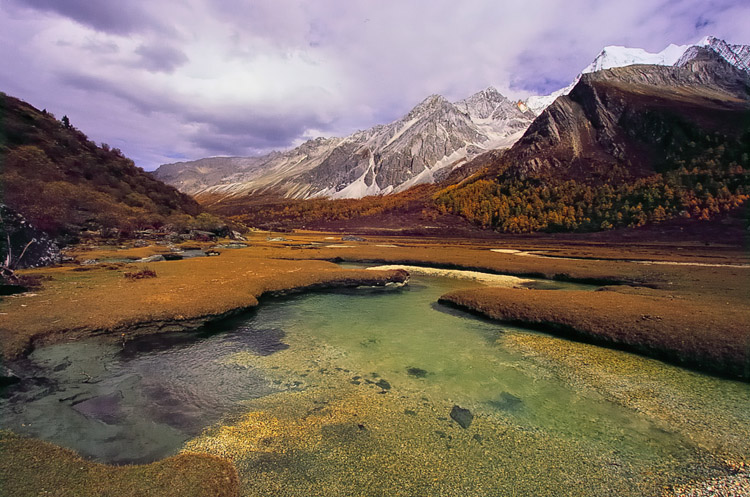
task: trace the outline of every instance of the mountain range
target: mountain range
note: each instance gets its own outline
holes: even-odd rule
[[[557,99],[570,93],[585,75],[609,69],[638,65],[682,66],[706,49],[738,69],[747,71],[750,66],[750,46],[733,45],[713,37],[707,37],[694,44],[679,46],[671,45],[661,52],[653,54],[641,49],[612,46],[606,47],[568,86],[549,95],[532,97],[522,102],[512,102],[493,88],[488,88],[453,104],[440,95],[431,95],[398,121],[357,132],[345,138],[318,138],[286,152],[276,152],[260,157],[215,157],[160,166],[154,173],[157,178],[199,198],[221,198],[231,196],[273,196],[298,199],[313,198],[350,198],[397,193],[419,184],[441,181],[454,171],[485,152],[511,147],[524,135],[535,120]]]
[[[509,146],[521,136],[535,117],[532,113],[521,111],[516,103],[509,100],[493,88],[488,88],[454,104],[438,94],[430,96],[397,121],[354,133],[346,138],[318,138],[286,152],[275,152],[262,157],[244,158],[212,158],[160,166],[155,172],[156,177],[192,195],[275,194],[290,198],[360,198],[364,196],[395,193],[416,185],[440,180],[459,165],[486,151]]]

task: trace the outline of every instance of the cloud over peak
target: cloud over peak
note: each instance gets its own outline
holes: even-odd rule
[[[455,101],[491,84],[512,98],[550,91],[567,84],[606,45],[620,44],[658,51],[670,43],[689,43],[709,33],[740,44],[750,22],[750,5],[740,0],[679,0],[619,2],[532,0],[523,3],[470,0],[461,3],[445,0],[421,3],[395,1],[280,0],[214,0],[95,2],[85,0],[10,0],[0,5],[0,53],[6,65],[0,72],[0,89],[61,115],[66,114],[93,139],[117,146],[148,170],[175,157],[198,158],[210,155],[240,155],[286,148],[316,134],[341,135],[400,117],[428,94],[439,93]]]

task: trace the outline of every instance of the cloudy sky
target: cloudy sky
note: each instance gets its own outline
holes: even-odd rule
[[[657,53],[670,43],[687,44],[710,34],[735,43],[750,43],[750,3],[746,0],[397,0],[94,0],[0,0],[0,90],[60,116],[68,115],[72,123],[95,140],[119,148],[148,171],[163,163],[219,155],[252,155],[290,147],[317,136],[340,136],[400,117],[429,94],[438,93],[456,101],[490,85],[512,98],[548,93],[565,85],[607,45],[636,46]]]

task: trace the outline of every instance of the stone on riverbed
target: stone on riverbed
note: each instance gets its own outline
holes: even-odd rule
[[[0,387],[2,387],[20,382],[20,378],[10,369],[4,366],[0,366]]]
[[[407,370],[407,374],[410,376],[418,378],[425,378],[429,373],[425,370],[420,368],[414,367],[408,367]]]
[[[384,390],[389,390],[392,388],[391,387],[390,383],[386,380],[381,378],[374,384]]]
[[[514,395],[507,392],[503,392],[500,396],[498,400],[494,400],[489,402],[490,405],[498,409],[503,410],[509,412],[513,412],[517,411],[523,407],[523,401],[518,397]]]
[[[470,410],[462,408],[458,405],[454,405],[450,413],[450,417],[459,424],[462,428],[467,429],[471,424],[473,420],[474,416]]]

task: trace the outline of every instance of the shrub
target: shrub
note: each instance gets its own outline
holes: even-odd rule
[[[131,280],[135,280],[149,278],[154,278],[158,276],[155,271],[151,269],[145,267],[138,270],[124,273],[124,278]]]

